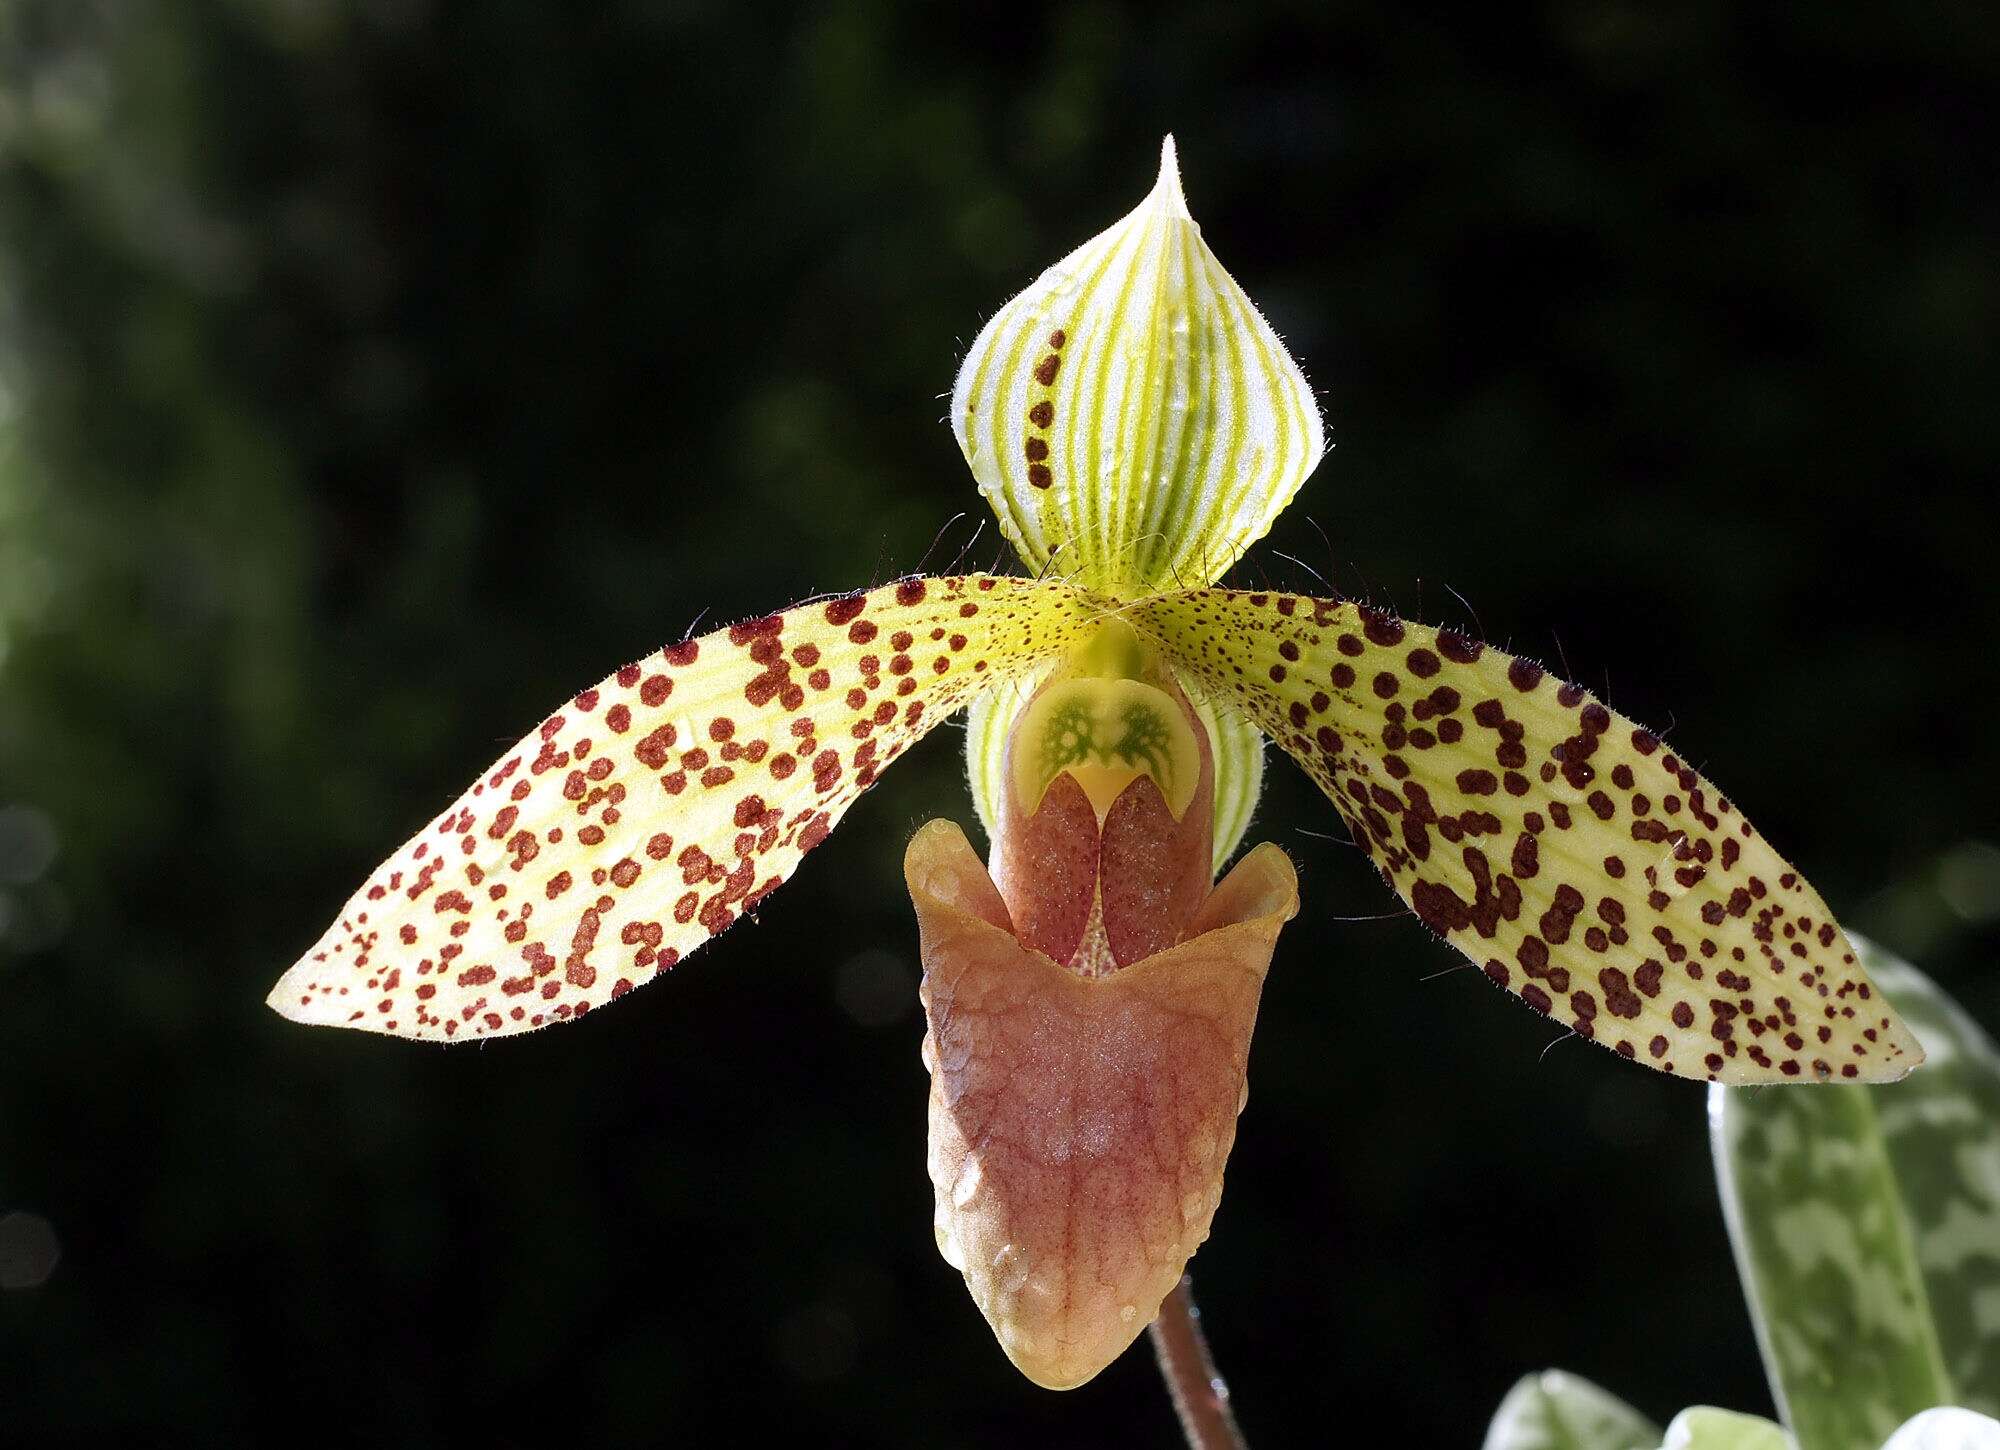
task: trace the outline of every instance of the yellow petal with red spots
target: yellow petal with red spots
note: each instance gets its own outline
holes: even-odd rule
[[[625,668],[565,704],[377,870],[268,998],[273,1009],[296,1020],[430,1039],[505,1035],[576,1017],[648,980],[754,909],[826,835],[883,768],[982,689],[1028,671],[1089,633],[1095,612],[1067,587],[989,576],[912,580],[775,614],[670,647]]]
[[[1204,242],[1183,195],[1171,137],[1166,140],[1156,187],[1134,211],[1056,263],[994,315],[970,347],[954,386],[950,419],[963,453],[1009,540],[1031,569],[1062,575],[1095,592],[1129,598],[1156,588],[1201,585],[1219,578],[1271,525],[1323,454],[1324,432],[1311,388],[1275,333]]]
[[[1724,1083],[1897,1080],[1923,1059],[1922,1048],[1870,980],[1822,899],[1717,790],[1655,736],[1529,661],[1350,602],[1208,589],[1151,600],[1127,614],[1199,688],[1236,705],[1300,763],[1338,807],[1354,837],[1420,918],[1502,985],[1576,1032],[1661,1071]]]

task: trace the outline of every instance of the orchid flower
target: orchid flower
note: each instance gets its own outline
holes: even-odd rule
[[[1524,658],[1345,599],[1214,587],[1295,495],[1325,447],[1315,396],[1278,337],[1208,248],[1186,206],[1170,138],[1155,187],[1134,211],[1051,267],[989,320],[964,359],[950,403],[953,431],[1027,576],[918,577],[802,605],[669,646],[575,694],[380,867],[269,996],[292,1019],[440,1041],[506,1036],[577,1018],[663,973],[765,902],[887,766],[930,731],[968,710],[968,775],[991,851],[983,862],[955,822],[931,821],[908,844],[905,874],[920,926],[936,1236],[1015,1363],[1038,1384],[1066,1388],[1093,1377],[1151,1321],[1210,1226],[1245,1092],[1249,1042],[1267,965],[1298,896],[1288,857],[1264,843],[1215,880],[1242,840],[1261,788],[1264,738],[1296,760],[1413,914],[1506,992],[1623,1058],[1678,1076],[1728,1084],[1896,1080],[1923,1058],[1818,895],[1722,795],[1658,737]]]

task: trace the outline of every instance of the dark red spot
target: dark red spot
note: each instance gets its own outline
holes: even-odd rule
[[[677,728],[671,724],[664,724],[654,730],[634,747],[635,757],[648,767],[655,770],[661,769],[668,761],[672,747],[677,739]]]
[[[1483,651],[1483,644],[1453,631],[1440,631],[1436,638],[1438,650],[1444,657],[1457,663],[1466,664],[1474,663]]]
[[[1384,647],[1393,647],[1403,640],[1405,633],[1403,623],[1383,611],[1360,605],[1359,612],[1364,624],[1364,632],[1370,641]]]
[[[799,834],[799,849],[803,852],[811,850],[823,841],[830,832],[831,825],[826,812],[817,812]]]

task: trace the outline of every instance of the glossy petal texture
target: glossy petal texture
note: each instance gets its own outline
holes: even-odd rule
[[[1284,854],[1268,844],[1254,851],[1212,892],[1182,944],[1101,979],[1085,979],[1017,942],[1000,895],[956,824],[935,820],[912,837],[905,874],[920,922],[928,1028],[923,1051],[931,1075],[930,1158],[940,1251],[960,1271],[1011,1360],[1031,1379],[1050,1388],[1070,1388],[1092,1378],[1150,1322],[1210,1227],[1246,1086],[1248,1048],[1264,977],[1279,930],[1296,910],[1296,879]]]
[[[992,317],[963,361],[952,398],[952,424],[962,450],[1007,537],[1032,571],[1049,570],[1093,591],[1127,598],[1156,587],[1191,587],[1212,582],[1264,533],[1316,464],[1324,447],[1321,423],[1311,389],[1273,331],[1209,250],[1187,211],[1170,138],[1156,187],[1135,211],[1064,258]]]
[[[1931,1055],[1925,1070],[1902,1084],[1799,1094],[1710,1089],[1710,1118],[1718,1181],[1739,1269],[1776,1401],[1801,1444],[1812,1450],[1873,1450],[1907,1417],[1933,1405],[1955,1403],[1989,1413],[2000,1410],[2000,1328],[1992,1308],[2000,1299],[2000,1054],[1986,1035],[1921,973],[1865,943],[1858,944],[1879,987],[1907,1016]]]
[[[1129,621],[1160,644],[1184,679],[1239,708],[1299,762],[1341,811],[1354,837],[1420,918],[1501,985],[1578,1033],[1663,1072],[1730,1083],[1899,1079],[1923,1058],[1914,1038],[1878,993],[1821,899],[1724,797],[1653,735],[1528,661],[1349,602],[1209,589],[1161,596],[1127,611]]]
[[[1190,702],[1208,734],[1212,762],[1214,802],[1211,875],[1216,875],[1238,849],[1253,819],[1264,780],[1264,735],[1229,704],[1191,695]],[[966,757],[968,781],[978,818],[989,841],[996,836],[1010,724],[1034,694],[1042,676],[1033,673],[984,692],[971,704],[967,719]]]
[[[1658,1450],[1662,1433],[1658,1427],[1621,1400],[1586,1379],[1555,1369],[1525,1376],[1514,1385],[1492,1417],[1481,1450]]]
[[[1065,587],[987,576],[907,581],[757,619],[664,650],[622,669],[561,707],[371,876],[333,925],[273,989],[269,1005],[293,1019],[431,1039],[512,1034],[576,1016],[648,980],[756,907],[892,760],[989,682],[1029,670],[1088,630],[1093,611]]]

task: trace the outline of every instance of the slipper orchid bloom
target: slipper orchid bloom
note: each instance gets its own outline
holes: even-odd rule
[[[1030,576],[918,577],[750,620],[630,663],[561,706],[374,873],[269,996],[276,1011],[300,1021],[441,1041],[504,1036],[574,1019],[657,976],[763,903],[886,767],[925,734],[967,709],[970,783],[992,849],[983,863],[956,824],[933,820],[909,842],[905,876],[920,924],[937,1238],[1017,1366],[1040,1384],[1067,1388],[1091,1378],[1147,1326],[1209,1229],[1245,1091],[1249,1043],[1265,969],[1298,897],[1290,861],[1267,843],[1214,881],[1242,838],[1260,789],[1264,738],[1294,757],[1417,918],[1527,1005],[1628,1059],[1673,1075],[1732,1084],[1896,1080],[1923,1058],[1819,897],[1727,800],[1657,737],[1529,661],[1354,601],[1213,587],[1291,499],[1323,453],[1322,423],[1306,379],[1190,219],[1169,139],[1156,187],[1134,211],[1052,267],[990,319],[962,364],[950,411],[962,452]]]

